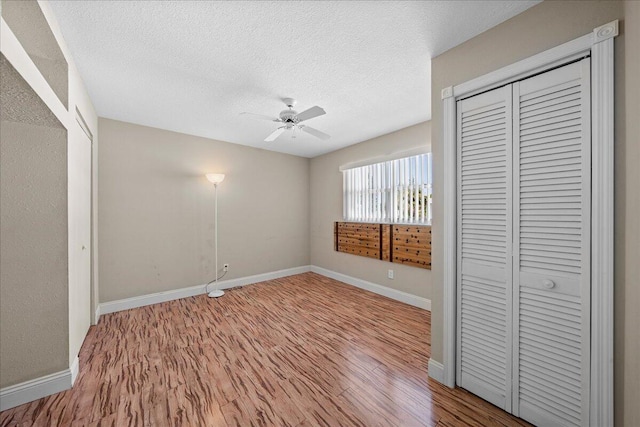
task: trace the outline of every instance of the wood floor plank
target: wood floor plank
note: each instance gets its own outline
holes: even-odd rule
[[[340,405],[338,396],[332,396],[327,394],[320,388],[314,384],[306,382],[297,378],[292,378],[282,383],[283,389],[288,397],[302,412],[307,420],[315,425],[319,425],[328,427],[333,426],[345,426],[366,427],[366,424],[353,412],[357,412],[347,405]]]
[[[252,410],[253,406],[252,405],[248,411],[240,402],[238,398],[221,407],[221,410],[227,426],[232,427],[253,427],[258,425],[253,418],[253,414],[258,411]]]
[[[306,273],[225,291],[224,297],[215,300],[202,295],[104,315],[97,326],[92,326],[80,352],[80,371],[74,388],[0,413],[0,426],[188,426],[324,426],[385,426],[528,426],[524,422],[461,389],[450,389],[430,379],[426,373],[430,353],[430,313],[313,273]]]
[[[363,419],[367,426],[392,426],[415,427],[424,426],[426,420],[418,420],[405,411],[392,399],[376,390],[370,389],[364,390],[361,388],[349,388],[342,393],[338,398],[341,402],[348,402],[351,407],[360,408],[359,418]]]
[[[131,426],[162,426],[166,425],[169,418],[168,407],[167,393],[163,390],[159,393],[152,388],[135,394],[128,394],[121,397],[119,408],[116,419],[118,426],[130,425]]]
[[[99,420],[92,422],[86,419],[76,420],[72,422],[71,427],[118,427],[122,426],[118,422],[118,414],[113,414]]]
[[[225,426],[226,424],[223,414],[220,409],[219,404],[212,399],[212,393],[203,393],[201,387],[194,387],[191,385],[181,385],[167,392],[168,402],[168,411],[169,417],[166,424],[177,427],[186,426]]]

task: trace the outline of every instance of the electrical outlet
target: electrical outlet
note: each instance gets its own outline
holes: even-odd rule
[[[227,263],[226,262],[223,266],[223,271],[226,272],[229,270],[229,264]]]
[[[388,278],[390,279],[394,279],[394,270],[390,269],[388,271]]]

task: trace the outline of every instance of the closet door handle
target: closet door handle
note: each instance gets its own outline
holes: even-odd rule
[[[555,287],[557,285],[551,280],[547,279],[543,281],[543,286],[548,289],[551,289]]]

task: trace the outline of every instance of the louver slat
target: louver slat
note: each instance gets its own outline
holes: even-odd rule
[[[511,112],[511,88],[506,87],[459,102],[458,112],[459,146],[459,179],[458,256],[461,267],[458,278],[459,289],[458,300],[458,376],[460,385],[505,410],[511,410],[511,330],[506,326],[510,323],[512,307],[512,290],[507,280],[511,270],[511,235],[512,221],[510,195],[512,186],[511,171],[511,147],[512,135]]]
[[[588,425],[589,325],[588,319],[589,299],[589,168],[588,102],[588,59],[514,84],[514,184],[515,188],[514,257],[516,301],[514,305],[514,413],[538,425]]]

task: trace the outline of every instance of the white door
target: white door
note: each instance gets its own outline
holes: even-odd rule
[[[92,252],[91,229],[92,201],[92,141],[85,133],[81,145],[81,156],[80,171],[81,175],[80,184],[80,200],[79,204],[80,214],[80,237],[81,247],[80,249],[81,255],[80,282],[82,290],[82,329],[85,336],[91,324],[91,264]]]
[[[512,100],[511,87],[507,86],[458,102],[458,213],[458,270],[457,375],[458,384],[503,409],[511,411],[511,383],[512,337],[510,328],[512,307],[511,252],[512,232],[511,179],[512,137]]]
[[[457,384],[496,405],[537,425],[589,425],[590,311],[590,76],[590,62],[588,58],[559,68],[458,102],[458,265]]]
[[[514,83],[514,200],[520,201],[514,205],[514,353],[514,413],[539,425],[588,425],[589,414],[590,328],[590,174],[591,161],[590,118],[590,62],[589,58],[531,78]]]
[[[75,123],[69,142],[68,152],[69,166],[69,244],[70,266],[69,301],[69,354],[71,363],[79,351],[91,323],[91,219],[92,163],[92,141],[83,128]]]

